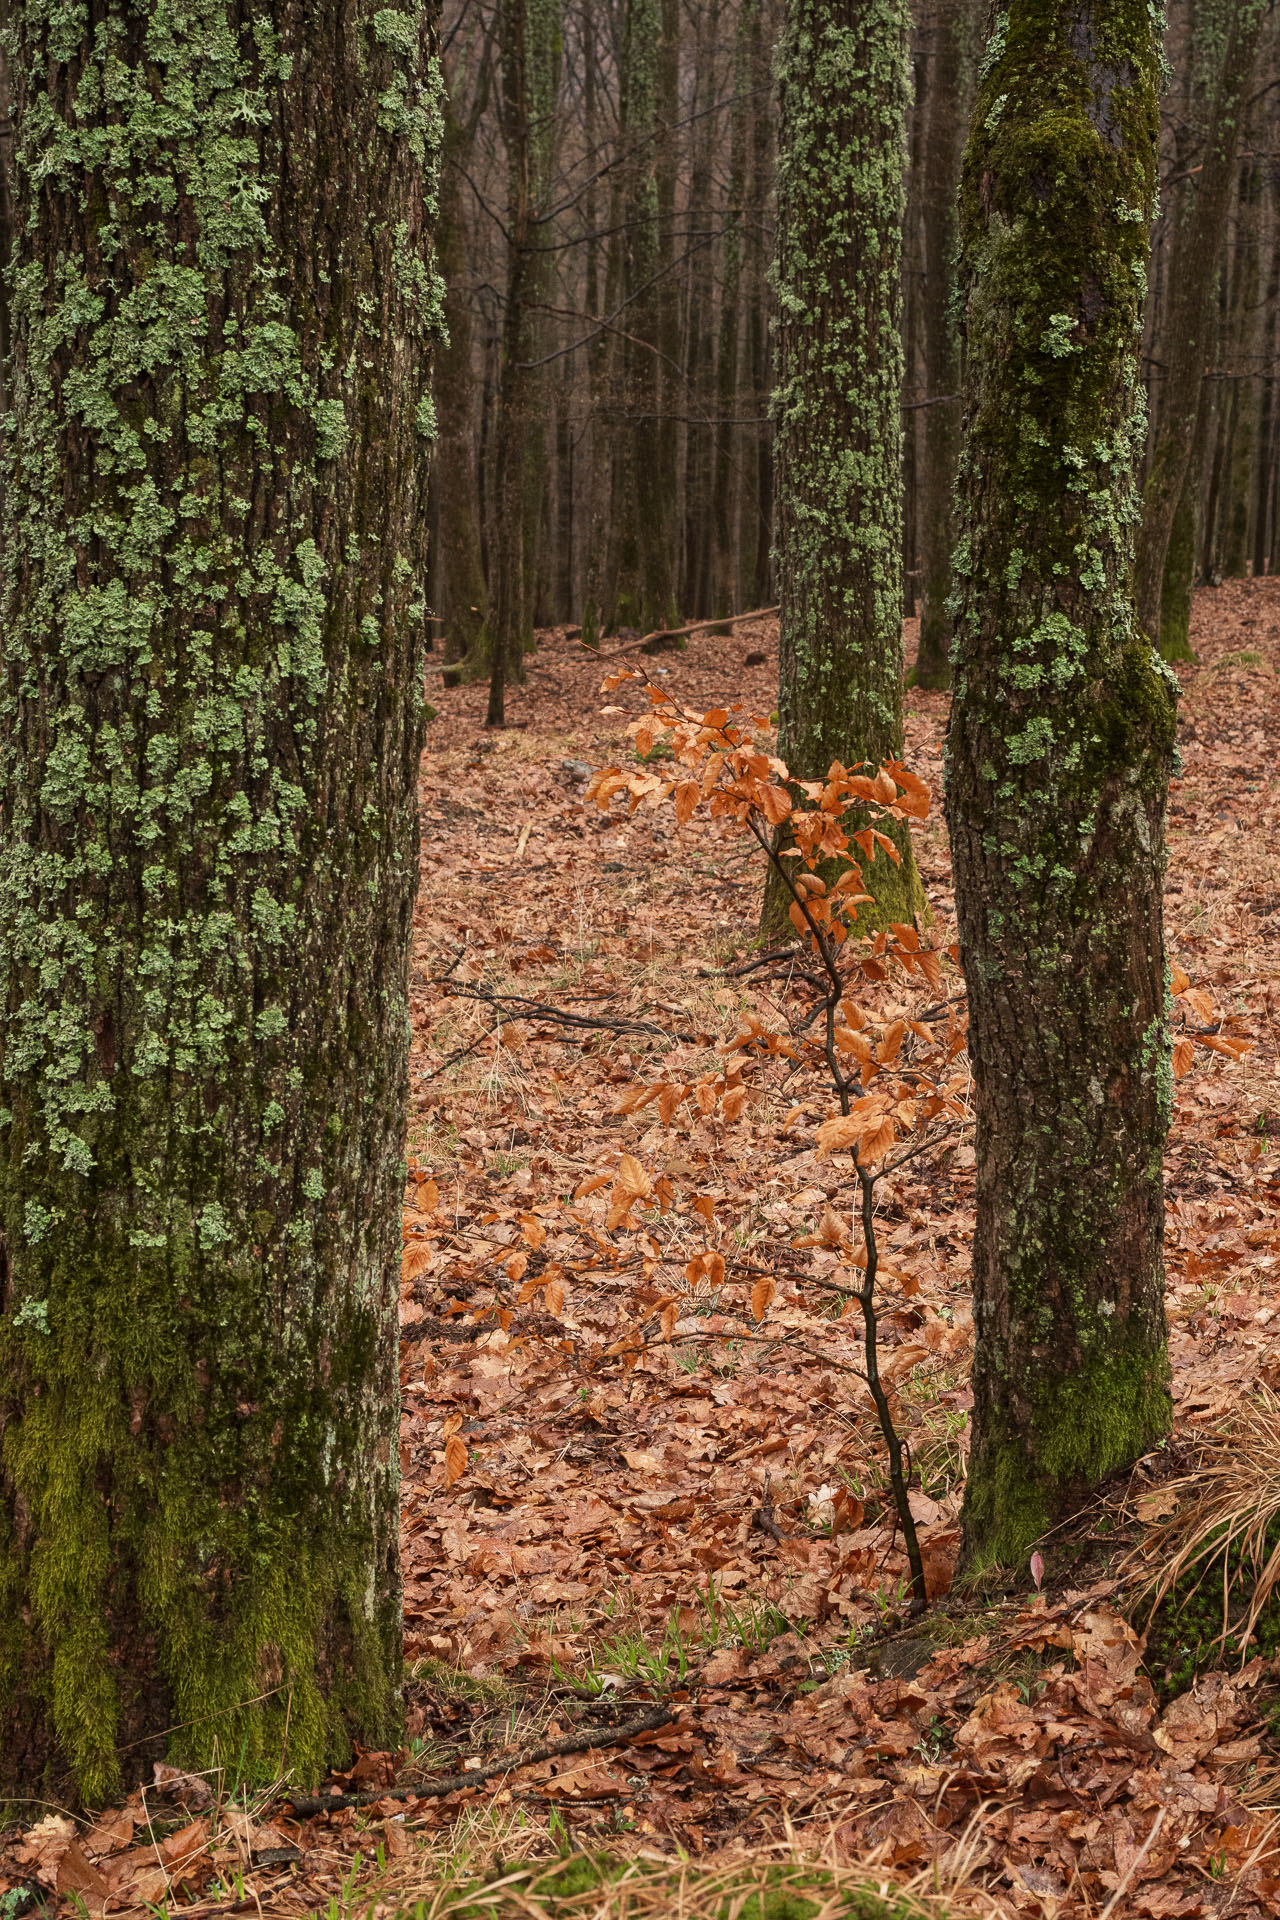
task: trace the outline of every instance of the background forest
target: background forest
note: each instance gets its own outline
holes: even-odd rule
[[[770,406],[777,105],[772,66],[782,22],[782,0],[589,0],[562,10],[548,0],[448,1],[442,43],[448,93],[440,230],[450,338],[436,375],[441,438],[432,478],[432,603],[445,656],[483,672],[496,630],[582,624],[584,635],[656,628],[766,606],[775,601]],[[1280,78],[1271,16],[1216,0],[1175,0],[1168,10],[1158,218],[1154,230],[1141,366],[1148,398],[1147,458],[1178,467],[1161,508],[1173,531],[1162,617],[1166,653],[1184,650],[1191,582],[1270,572],[1276,552],[1280,450]],[[979,0],[913,7],[913,91],[904,250],[904,592],[923,612],[926,661],[943,648],[952,533],[950,501],[960,428],[960,366],[954,294],[956,190],[987,20]]]

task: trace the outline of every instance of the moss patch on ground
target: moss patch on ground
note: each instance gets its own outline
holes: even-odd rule
[[[1234,1547],[1227,1553],[1225,1593],[1222,1552],[1213,1553],[1178,1579],[1153,1613],[1139,1614],[1133,1623],[1146,1634],[1145,1667],[1162,1706],[1189,1689],[1202,1672],[1239,1666],[1258,1653],[1268,1657],[1280,1652],[1280,1592],[1265,1603],[1246,1642],[1244,1637],[1254,1589],[1255,1569]],[[1280,1541],[1279,1521],[1269,1529],[1265,1541],[1268,1554]]]

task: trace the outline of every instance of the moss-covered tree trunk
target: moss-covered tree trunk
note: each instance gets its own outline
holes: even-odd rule
[[[823,777],[832,763],[879,762],[902,751],[902,246],[909,21],[906,0],[790,0],[779,56],[779,139],[777,248],[776,563],[781,606],[778,751],[797,778]],[[910,920],[919,903],[919,882],[905,836],[900,869],[881,853],[867,873],[876,923]],[[765,937],[789,930],[787,890],[771,869],[761,918]]]
[[[1166,1431],[1170,1416],[1162,1273],[1162,1157],[1171,1101],[1161,910],[1165,808],[1175,725],[1175,686],[1141,631],[1132,602],[1133,473],[1142,430],[1136,353],[1155,188],[1159,51],[1155,16],[1144,0],[1015,0],[997,16],[966,156],[961,215],[966,337],[965,441],[960,470],[959,623],[947,795],[977,1103],[977,1215],[973,1255],[976,1341],[972,1443],[963,1522],[968,1564],[1020,1564],[1035,1538]]]
[[[1137,542],[1136,569],[1138,611],[1146,632],[1166,649],[1166,657],[1189,658],[1191,650],[1186,635],[1162,624],[1161,601],[1166,556],[1191,456],[1212,327],[1215,281],[1223,256],[1227,214],[1235,178],[1242,117],[1251,86],[1268,0],[1222,0],[1202,9],[1194,58],[1209,70],[1205,141],[1177,192],[1166,312],[1158,341],[1162,373],[1156,431],[1151,445]]]
[[[954,306],[958,189],[967,101],[972,89],[972,0],[941,0],[934,10],[932,56],[929,67],[920,183],[924,272],[921,298],[926,384],[919,485],[918,536],[922,575],[919,643],[914,682],[929,689],[950,687],[949,651],[952,629],[949,608],[951,554],[954,543],[953,495],[960,436],[960,372],[959,331]]]
[[[439,126],[432,0],[395,10],[364,0],[14,0],[10,33],[18,144],[0,666],[0,1790],[102,1800],[162,1756],[252,1779],[311,1779],[359,1740],[385,1747],[399,1720],[397,1281],[410,927],[417,857],[429,348],[440,305],[429,251]]]

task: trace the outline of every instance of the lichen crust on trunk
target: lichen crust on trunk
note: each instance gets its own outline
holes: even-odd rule
[[[358,1739],[386,1745],[399,1720],[397,1273],[407,1055],[407,957],[416,882],[431,344],[441,315],[431,244],[440,117],[433,0],[377,9],[365,0],[17,0],[8,17],[18,139],[10,421],[4,449],[0,715],[0,1789],[101,1802],[164,1757],[249,1781],[314,1779]]]
[[[968,1564],[1014,1563],[1104,1475],[1156,1442],[1169,1423],[1162,1266],[1162,1152],[1172,1103],[1161,913],[1166,793],[1173,753],[1176,684],[1140,631],[1133,605],[1134,468],[1143,432],[1137,349],[1155,185],[1159,38],[1147,0],[1018,0],[999,11],[982,74],[961,192],[962,276],[967,364],[957,580],[956,691],[949,730],[947,793],[977,1106],[974,1418],[964,1529]]]
[[[778,751],[797,779],[822,778],[836,761],[848,766],[901,756],[903,742],[901,229],[904,213],[909,16],[904,0],[793,0],[779,50],[778,288],[775,549],[780,603]],[[878,874],[894,904],[890,913],[865,908],[864,928],[912,918],[904,903],[923,904],[909,841],[904,835],[902,886]],[[786,885],[771,870],[762,909],[761,933],[790,932]]]

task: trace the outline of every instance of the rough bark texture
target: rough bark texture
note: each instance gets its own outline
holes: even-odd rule
[[[902,750],[902,455],[901,234],[904,208],[909,15],[904,0],[792,0],[779,53],[778,292],[776,427],[777,520],[776,559],[781,615],[778,750],[797,778],[820,778],[833,763],[878,762]],[[901,868],[881,854],[867,873],[878,922],[910,920],[920,904],[919,884],[905,835]],[[787,930],[787,890],[771,871],[761,922],[764,934]]]
[[[963,1521],[968,1564],[1019,1563],[1037,1536],[1166,1430],[1170,1415],[1163,1304],[1162,1157],[1171,1099],[1161,914],[1165,807],[1174,736],[1175,684],[1139,629],[1131,599],[1135,459],[1142,433],[1136,351],[1155,184],[1159,48],[1154,17],[1143,0],[1018,0],[998,16],[979,91],[961,202],[967,367],[957,568],[960,603],[947,793],[977,1104],[977,1218],[973,1252],[976,1340],[972,1447]]]
[[[1199,27],[1202,38],[1210,32],[1205,20],[1216,22],[1216,31],[1197,54],[1213,64],[1214,80],[1205,145],[1197,167],[1180,187],[1168,290],[1168,310],[1161,336],[1163,370],[1157,428],[1150,454],[1137,543],[1136,570],[1138,613],[1146,632],[1157,642],[1162,638],[1161,597],[1167,551],[1192,454],[1201,384],[1209,354],[1215,280],[1222,257],[1227,212],[1234,180],[1243,105],[1249,92],[1268,0],[1226,0],[1223,6],[1207,8]],[[1191,657],[1188,640],[1167,635],[1172,657]]]
[[[930,689],[949,687],[952,626],[948,605],[951,583],[950,566],[954,537],[953,493],[960,438],[960,344],[953,298],[956,256],[958,189],[967,101],[972,89],[972,60],[965,85],[972,0],[940,0],[934,12],[934,40],[926,96],[921,178],[924,277],[921,300],[927,400],[923,429],[922,468],[919,483],[919,546],[922,576],[919,643],[914,682]]]
[[[12,9],[12,78],[18,127],[10,443],[6,454],[0,679],[0,1789],[104,1799],[162,1755],[240,1777],[313,1779],[359,1739],[385,1747],[400,1717],[396,1316],[409,933],[416,874],[429,352],[440,304],[429,248],[439,121],[432,0],[398,11],[345,0],[24,0]]]

